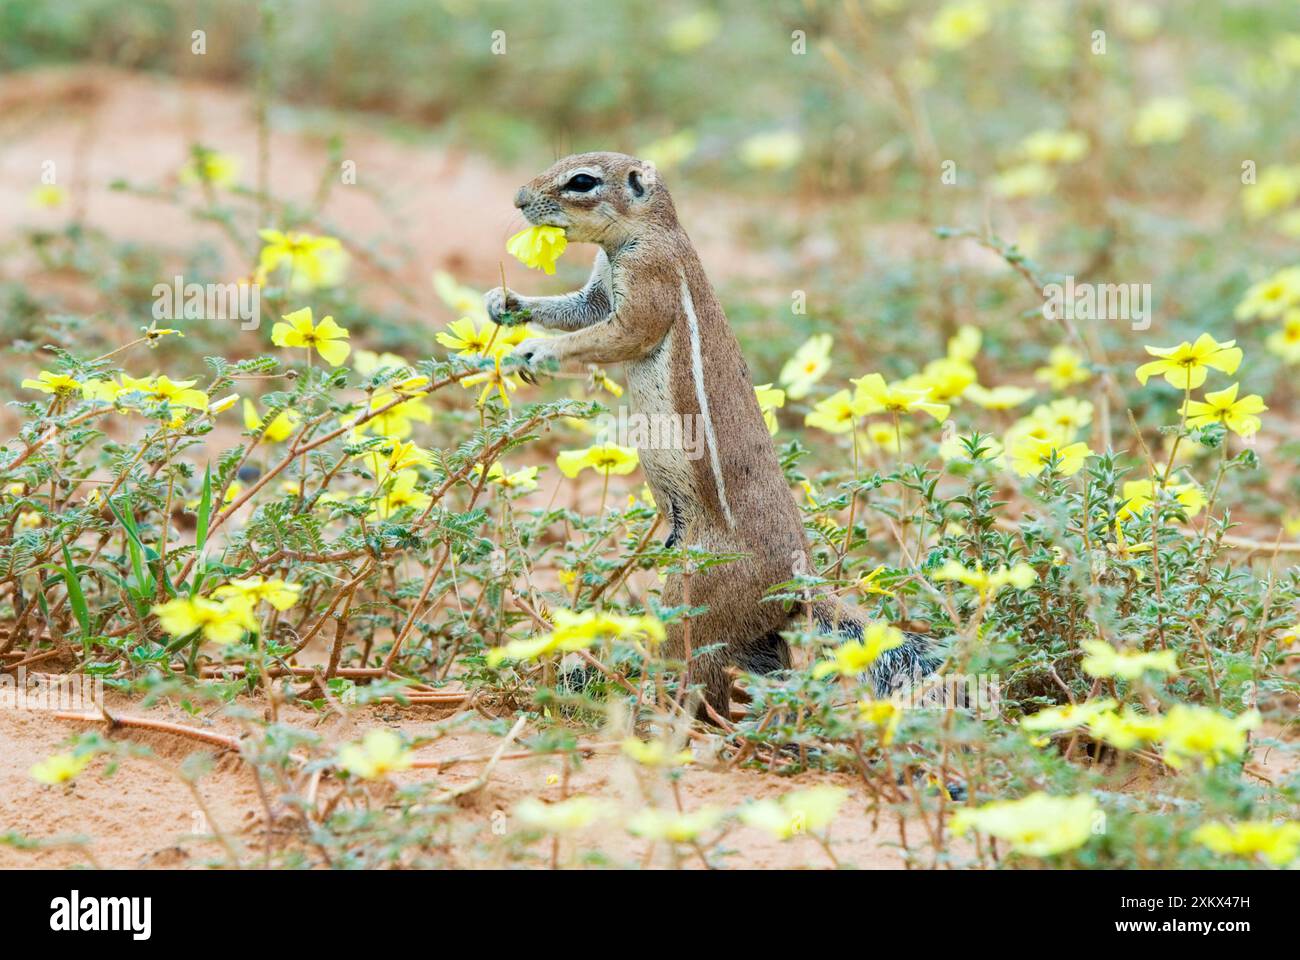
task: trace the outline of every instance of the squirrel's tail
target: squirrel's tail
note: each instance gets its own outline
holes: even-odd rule
[[[883,652],[868,670],[876,698],[884,698],[902,688],[915,683],[936,671],[945,658],[937,652],[932,638],[904,631],[904,643],[900,646]],[[823,597],[812,601],[813,618],[823,631],[861,640],[865,618],[860,610],[834,597]]]

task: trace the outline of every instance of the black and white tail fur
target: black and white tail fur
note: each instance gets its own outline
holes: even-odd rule
[[[934,673],[943,663],[944,657],[936,651],[932,638],[904,631],[904,644],[883,652],[869,669],[868,673],[876,698],[885,698]],[[825,597],[812,601],[813,619],[822,631],[861,641],[865,619],[860,611],[836,598]]]

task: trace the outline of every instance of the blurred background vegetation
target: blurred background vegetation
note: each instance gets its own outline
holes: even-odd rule
[[[1300,7],[1263,0],[1187,4],[1114,0],[813,0],[591,3],[489,0],[263,0],[0,0],[0,70],[88,61],[259,91],[281,110],[324,110],[367,117],[393,136],[469,149],[489,164],[534,171],[571,150],[617,149],[652,157],[667,173],[689,228],[709,218],[710,204],[731,202],[742,211],[733,230],[736,249],[763,251],[760,269],[718,272],[717,280],[760,380],[771,379],[785,357],[813,331],[834,331],[850,357],[894,377],[914,371],[963,322],[985,330],[985,363],[1026,378],[1055,342],[1037,314],[1041,303],[1014,269],[967,239],[941,239],[937,227],[972,231],[1032,259],[1035,278],[1152,284],[1155,327],[1139,334],[1120,321],[1086,331],[1098,355],[1124,359],[1121,383],[1144,422],[1169,419],[1167,408],[1150,417],[1127,368],[1147,342],[1173,344],[1203,331],[1244,339],[1251,385],[1273,401],[1290,397],[1286,361],[1262,348],[1271,329],[1234,324],[1231,314],[1246,289],[1294,260],[1300,229],[1296,80],[1300,75]],[[1273,178],[1251,206],[1242,174],[1246,163]],[[376,322],[384,346],[402,347],[401,314]],[[791,318],[791,290],[808,291],[809,312]],[[206,31],[206,54],[191,54],[192,30]],[[569,284],[583,272],[575,261],[560,278]],[[494,53],[495,31],[504,31],[505,54]]]

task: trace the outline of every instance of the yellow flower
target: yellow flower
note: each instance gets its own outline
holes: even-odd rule
[[[358,349],[353,356],[354,369],[363,376],[368,377],[377,373],[382,369],[404,369],[409,367],[405,359],[398,355],[389,352],[379,353],[363,349]]]
[[[1243,351],[1235,345],[1235,339],[1218,343],[1207,333],[1201,335],[1193,344],[1185,341],[1174,347],[1165,348],[1145,346],[1145,351],[1159,359],[1142,364],[1136,371],[1137,378],[1144,386],[1152,375],[1162,374],[1169,384],[1179,389],[1196,389],[1204,384],[1210,367],[1231,375],[1236,371],[1243,357]]]
[[[556,608],[550,616],[556,627],[550,632],[526,639],[513,641],[503,646],[490,649],[486,658],[489,666],[495,667],[507,659],[514,660],[534,659],[556,652],[567,652],[584,649],[604,640],[625,639],[661,643],[666,635],[663,625],[657,618],[648,615],[624,616],[603,611],[591,610],[576,614],[564,608]]]
[[[1115,543],[1107,543],[1106,547],[1108,551],[1122,558],[1128,558],[1139,553],[1150,552],[1154,546],[1149,542],[1143,541],[1133,544],[1129,544],[1123,530],[1123,524],[1118,518],[1115,523]],[[1142,575],[1139,571],[1139,580]]]
[[[1091,423],[1094,407],[1091,402],[1070,398],[1062,398],[1045,405],[1040,405],[1033,410],[1028,418],[1032,423],[1041,424],[1051,430],[1059,431],[1062,437],[1072,437]]]
[[[1279,823],[1264,821],[1248,821],[1232,823],[1216,822],[1205,823],[1192,833],[1192,839],[1217,853],[1250,856],[1261,855],[1275,866],[1282,867],[1292,863],[1300,853],[1300,822],[1290,821]]]
[[[1157,485],[1149,480],[1124,482],[1122,490],[1125,501],[1117,513],[1117,518],[1122,520],[1142,513],[1152,502],[1156,495]],[[1166,497],[1171,497],[1184,507],[1188,519],[1195,517],[1205,505],[1206,500],[1200,487],[1196,483],[1176,484],[1167,484],[1162,481],[1158,486],[1159,492]]]
[[[665,840],[684,843],[695,840],[703,833],[713,828],[722,819],[722,812],[715,807],[706,806],[688,813],[652,808],[645,808],[629,817],[625,825],[627,830],[634,835],[654,840]]]
[[[411,434],[413,429],[411,421],[416,421],[427,424],[432,422],[434,412],[419,398],[407,399],[387,409],[388,405],[397,398],[395,394],[382,391],[377,393],[372,397],[369,407],[369,412],[383,410],[360,426],[359,433],[381,436],[396,440],[404,439]]]
[[[550,805],[533,798],[527,798],[516,805],[513,810],[515,817],[526,826],[555,834],[572,832],[588,826],[592,823],[609,815],[611,808],[609,801],[589,796],[576,796]]]
[[[1089,735],[1121,750],[1130,750],[1139,745],[1153,743],[1162,738],[1166,719],[1159,715],[1140,713],[1127,705],[1121,712],[1106,711],[1089,718],[1087,723]]]
[[[993,188],[999,195],[1012,199],[1042,196],[1052,193],[1057,185],[1057,176],[1047,167],[1033,163],[1027,163],[1008,168],[998,175],[993,182]]]
[[[881,735],[881,742],[886,745],[892,742],[902,715],[902,706],[891,700],[864,699],[857,704],[859,721],[879,731]]]
[[[793,131],[786,130],[760,133],[749,137],[741,143],[739,150],[740,159],[747,166],[758,171],[775,172],[788,169],[797,163],[803,152],[803,142],[799,134]]]
[[[884,565],[879,565],[859,578],[856,584],[858,590],[865,594],[872,594],[886,596],[895,596],[894,592],[879,586],[875,581],[888,570]]]
[[[1258,220],[1274,212],[1291,206],[1300,196],[1300,167],[1270,166],[1260,171],[1255,184],[1245,185],[1241,197],[1243,210],[1248,220]]]
[[[779,408],[785,407],[786,391],[782,389],[773,387],[771,383],[755,386],[756,398],[770,434],[775,436],[779,427],[775,411]]]
[[[391,773],[408,769],[414,761],[414,755],[402,745],[401,738],[391,730],[379,728],[368,731],[360,743],[346,744],[340,749],[337,762],[340,768],[359,778],[369,780],[382,778]]]
[[[1283,317],[1283,327],[1266,337],[1266,347],[1273,353],[1282,358],[1287,365],[1300,364],[1300,309],[1292,308],[1287,310]]]
[[[303,291],[335,285],[341,279],[345,257],[339,240],[332,237],[264,229],[258,232],[265,245],[259,255],[258,278],[260,282],[284,264],[288,266],[290,288]]]
[[[1259,710],[1251,710],[1236,717],[1225,716],[1212,708],[1177,704],[1166,715],[1163,734],[1163,759],[1170,767],[1181,769],[1189,759],[1199,759],[1203,768],[1207,770],[1227,759],[1239,757],[1246,751],[1246,733],[1260,724]]]
[[[1300,305],[1300,266],[1292,266],[1279,271],[1269,278],[1250,287],[1233,313],[1236,320],[1247,320],[1256,318],[1271,319],[1280,316],[1286,311]]]
[[[439,332],[436,336],[437,341],[463,357],[486,356],[490,353],[496,354],[507,352],[520,342],[520,337],[528,335],[526,326],[502,327],[486,318],[478,322],[472,317],[463,317],[448,324],[446,332]]]
[[[90,753],[78,754],[64,752],[52,755],[30,767],[29,775],[38,782],[50,785],[64,783],[76,777],[91,761],[94,755]]]
[[[207,413],[211,416],[215,416],[232,408],[238,402],[240,398],[238,394],[231,394],[216,401],[210,401],[207,407]]]
[[[1177,142],[1183,138],[1192,118],[1192,105],[1182,98],[1158,97],[1148,101],[1137,112],[1130,131],[1130,137],[1135,144],[1142,145]]]
[[[38,390],[44,393],[59,396],[69,396],[83,389],[83,383],[65,374],[41,371],[36,379],[24,379],[21,384],[22,388]]]
[[[206,394],[198,389],[192,389],[197,380],[172,381],[165,375],[154,378],[137,379],[123,374],[119,393],[141,392],[149,399],[158,402],[165,402],[170,405],[206,411],[209,402]]]
[[[932,360],[924,367],[921,373],[902,382],[903,387],[929,390],[928,399],[940,403],[950,403],[958,401],[968,388],[976,383],[976,371],[967,361],[949,357]]]
[[[1088,139],[1083,133],[1071,130],[1059,131],[1048,129],[1042,129],[1031,134],[1021,141],[1019,150],[1029,160],[1035,163],[1047,165],[1072,164],[1077,162],[1087,155],[1089,148]]]
[[[1223,390],[1206,393],[1204,401],[1190,400],[1186,402],[1181,412],[1186,415],[1188,427],[1202,427],[1217,422],[1222,423],[1230,430],[1243,438],[1252,436],[1260,429],[1262,422],[1256,414],[1267,410],[1260,396],[1252,394],[1237,399],[1239,384],[1235,383]]]
[[[849,432],[858,418],[867,412],[868,404],[861,400],[855,400],[848,390],[844,389],[818,402],[805,417],[805,425],[814,427],[836,434]]]
[[[777,799],[768,799],[749,804],[740,809],[739,817],[746,825],[764,830],[781,841],[803,834],[822,830],[830,825],[849,793],[846,788],[835,786],[818,786],[788,793]]]
[[[948,824],[954,836],[962,836],[971,829],[1007,841],[1015,852],[1036,857],[1045,857],[1075,849],[1087,843],[1099,810],[1094,798],[1086,794],[1068,797],[1053,797],[1038,791],[1019,800],[990,802],[977,808],[963,808],[954,813]]]
[[[29,201],[32,206],[51,209],[61,206],[66,202],[68,194],[62,187],[54,184],[43,184],[33,189],[29,195]]]
[[[240,579],[236,578],[213,591],[213,598],[223,600],[234,597],[241,597],[254,604],[265,601],[279,611],[287,610],[297,604],[303,587],[299,584],[276,578],[268,579],[259,576]]]
[[[1063,391],[1074,385],[1088,381],[1092,375],[1086,366],[1084,358],[1068,346],[1062,345],[1052,348],[1047,365],[1035,370],[1035,379],[1047,382],[1053,390]]]
[[[111,380],[88,379],[80,385],[84,397],[89,400],[100,401],[111,403],[115,400],[120,390],[120,386]]]
[[[166,632],[177,639],[201,629],[203,639],[223,645],[235,642],[243,638],[245,632],[256,631],[257,625],[252,615],[251,603],[241,597],[228,597],[220,601],[199,597],[189,598],[179,597],[153,607],[153,612]]]
[[[475,404],[480,407],[484,406],[495,390],[504,407],[508,409],[511,405],[509,393],[518,390],[518,381],[516,375],[504,373],[501,366],[502,360],[502,352],[494,352],[493,365],[490,369],[464,378],[460,382],[461,386],[468,389],[481,384],[483,388]]]
[[[592,371],[592,385],[593,389],[598,388],[604,390],[616,398],[622,397],[624,393],[624,388],[615,381],[610,378],[604,370],[598,369]]]
[[[641,765],[650,766],[677,767],[692,763],[695,759],[692,751],[688,749],[672,752],[668,744],[661,740],[643,741],[636,737],[630,737],[622,741],[621,747],[623,752]]]
[[[299,420],[298,414],[290,408],[285,408],[267,425],[264,435],[265,439],[272,442],[282,442],[292,434]],[[262,429],[263,421],[258,414],[255,406],[251,400],[244,398],[243,403],[243,416],[245,428],[250,431],[256,431]]]
[[[527,467],[513,473],[507,474],[499,462],[494,462],[488,471],[488,481],[495,483],[507,489],[522,492],[528,492],[536,489],[538,485],[536,479],[539,468],[535,466]],[[482,464],[476,464],[473,472],[476,477],[482,474]]]
[[[313,323],[312,308],[306,307],[281,317],[284,322],[275,323],[272,330],[272,342],[281,347],[315,349],[330,366],[338,366],[346,360],[351,350],[350,344],[341,341],[350,337],[349,332],[337,324],[331,316],[324,317],[319,324]]]
[[[968,324],[960,327],[955,335],[949,338],[947,345],[947,359],[955,361],[959,361],[970,364],[978,354],[982,344],[982,332],[976,327]]]
[[[786,389],[787,396],[792,399],[800,399],[806,396],[814,385],[823,378],[830,368],[830,353],[833,342],[831,334],[815,334],[799,347],[781,369],[778,380]]]
[[[1035,476],[1045,468],[1054,455],[1058,458],[1057,472],[1064,476],[1072,476],[1082,468],[1087,458],[1095,454],[1086,443],[1078,442],[1066,445],[1060,443],[1055,437],[1030,434],[1017,439],[1014,444],[1008,443],[1011,469],[1020,476]]]
[[[566,477],[573,478],[584,468],[589,468],[596,472],[607,476],[611,474],[622,475],[630,474],[639,464],[638,452],[633,448],[622,447],[612,443],[606,443],[579,450],[563,451],[556,456],[557,466]]]
[[[403,470],[392,475],[391,485],[387,485],[368,519],[387,519],[402,509],[410,507],[418,511],[422,510],[432,502],[432,497],[416,488],[420,478],[415,470]]]
[[[957,581],[975,589],[981,600],[991,599],[1006,585],[1018,590],[1026,589],[1038,580],[1038,574],[1028,563],[1019,562],[1009,567],[1000,567],[992,571],[985,571],[979,562],[972,571],[956,560],[950,559],[931,575],[932,579],[940,581]]]
[[[832,649],[832,659],[817,662],[812,671],[813,678],[820,678],[833,674],[844,676],[856,675],[870,667],[884,652],[901,646],[904,641],[903,632],[888,624],[877,621],[863,627],[861,640],[850,640]]]
[[[207,183],[220,187],[226,187],[232,184],[238,176],[240,165],[239,159],[235,156],[205,149],[198,148],[182,168],[179,175],[180,181],[188,185]]]
[[[984,409],[993,410],[1008,410],[1021,405],[1034,397],[1036,392],[1032,389],[1010,385],[999,386],[990,389],[978,384],[974,384],[965,391],[965,396]]]
[[[923,412],[938,420],[943,420],[950,410],[950,405],[931,401],[929,388],[922,389],[908,388],[899,383],[887,384],[880,374],[869,374],[861,378],[850,380],[855,385],[854,404],[862,406],[865,413],[887,412],[892,413]]]
[[[548,275],[553,275],[555,271],[555,263],[563,253],[567,244],[567,238],[563,228],[552,226],[539,226],[533,225],[512,236],[507,242],[507,251],[530,268],[541,269]]]
[[[963,48],[988,31],[990,23],[990,13],[987,5],[979,0],[956,0],[940,8],[928,26],[926,36],[932,45],[944,50],[957,50]]]
[[[1118,650],[1103,639],[1082,640],[1081,646],[1087,656],[1083,658],[1081,665],[1084,672],[1093,677],[1102,678],[1116,677],[1128,680],[1137,679],[1149,671],[1173,675],[1178,672],[1176,651],[1172,649],[1156,651],[1140,651]]]

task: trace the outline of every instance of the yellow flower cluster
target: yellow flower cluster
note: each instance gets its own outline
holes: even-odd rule
[[[1185,399],[1180,411],[1188,428],[1204,427],[1218,422],[1241,437],[1248,438],[1257,433],[1262,424],[1258,414],[1267,410],[1260,396],[1253,394],[1239,397],[1239,384],[1235,383],[1224,389],[1206,393],[1203,400],[1191,400],[1191,391],[1204,385],[1210,369],[1220,370],[1230,375],[1236,372],[1243,358],[1243,353],[1233,340],[1218,342],[1206,332],[1194,342],[1185,341],[1173,347],[1145,346],[1146,351],[1157,359],[1143,364],[1136,369],[1137,379],[1145,385],[1151,376],[1162,375],[1168,383],[1184,391]]]
[[[579,613],[563,608],[555,608],[551,617],[555,629],[538,636],[515,641],[490,649],[487,654],[487,665],[495,667],[507,660],[525,660],[536,659],[555,652],[567,652],[585,649],[605,640],[621,639],[659,643],[666,637],[664,627],[658,619],[649,615],[624,616],[601,610],[587,610]]]
[[[1021,720],[1021,726],[1032,733],[1062,733],[1086,727],[1092,736],[1122,751],[1144,744],[1162,744],[1162,759],[1173,769],[1182,769],[1191,761],[1208,770],[1227,760],[1242,757],[1247,745],[1247,732],[1259,725],[1261,717],[1256,709],[1234,717],[1226,716],[1215,709],[1196,705],[1176,704],[1164,715],[1140,713],[1130,707],[1117,712],[1114,699],[1103,699],[1042,710]],[[1092,646],[1085,668],[1092,676],[1138,676],[1148,671],[1171,673],[1177,671],[1174,657],[1162,653],[1120,652],[1099,641]]]

